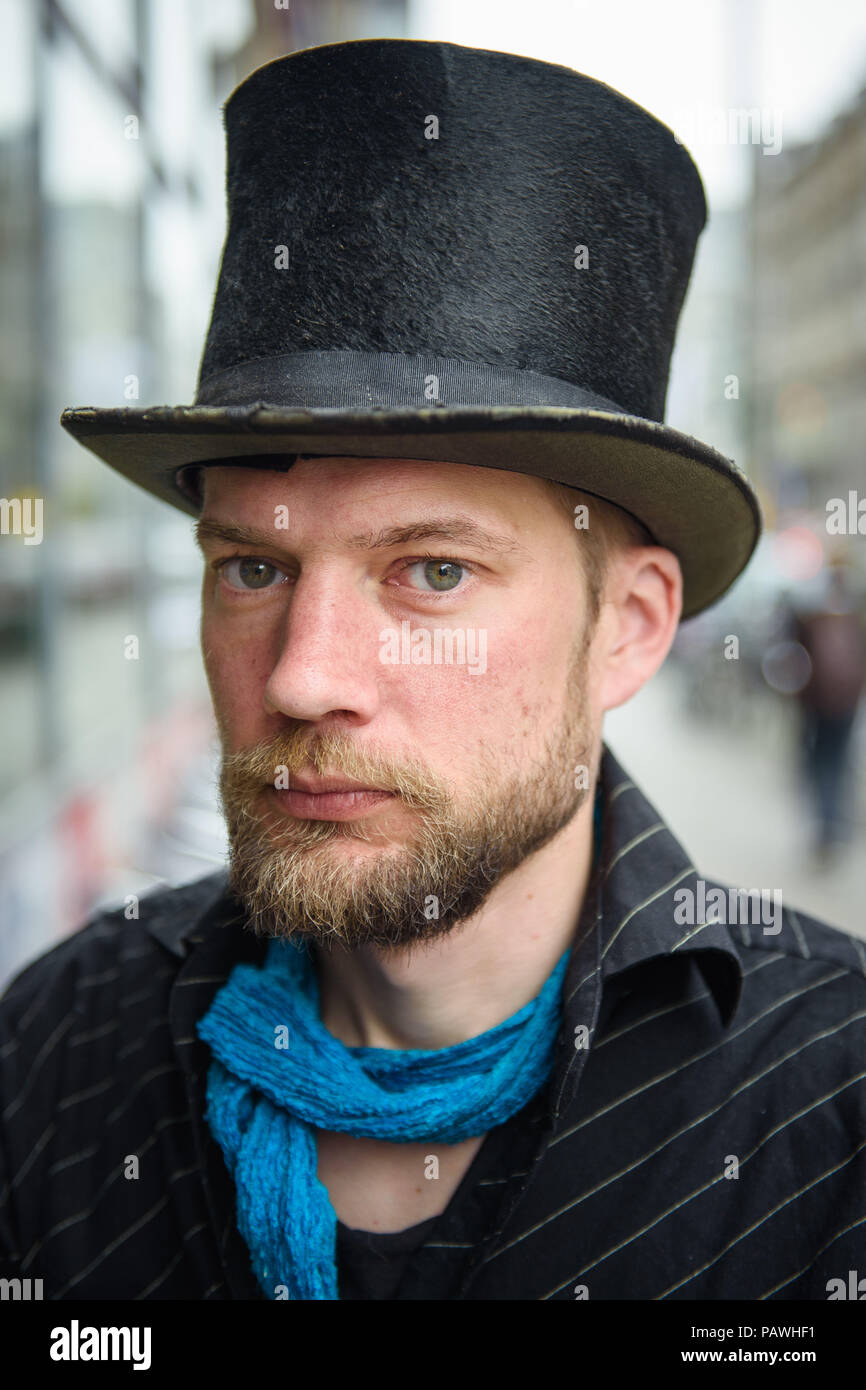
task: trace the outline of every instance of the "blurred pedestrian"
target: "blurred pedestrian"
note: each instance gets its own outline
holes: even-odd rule
[[[866,679],[866,636],[857,596],[851,583],[846,562],[837,555],[825,569],[817,601],[795,608],[793,619],[794,636],[809,658],[809,677],[798,693],[800,707],[803,766],[817,821],[816,855],[823,861],[831,859],[850,836],[852,771],[852,735]]]

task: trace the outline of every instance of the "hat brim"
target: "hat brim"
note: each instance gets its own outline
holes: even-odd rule
[[[683,618],[694,615],[719,599],[747,565],[762,531],[758,499],[747,478],[733,461],[688,435],[647,419],[591,409],[467,406],[403,409],[277,408],[260,404],[242,407],[189,406],[142,409],[79,409],[63,411],[60,424],[77,440],[122,475],[173,506],[196,516],[196,501],[178,485],[178,470],[190,464],[234,463],[265,467],[270,456],[299,454],[449,461],[552,479],[601,497],[639,518],[659,544],[676,553],[683,572]]]

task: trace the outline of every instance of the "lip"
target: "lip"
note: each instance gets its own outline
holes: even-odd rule
[[[288,789],[272,789],[283,813],[299,819],[331,821],[349,821],[368,814],[381,804],[393,800],[393,793],[382,788],[372,787],[345,777],[335,775],[325,776],[308,774],[300,776],[290,775]]]
[[[355,782],[345,778],[332,777],[310,778],[302,778],[290,776],[290,786],[288,790],[302,792],[309,795],[322,795],[328,793],[372,792],[382,792],[386,789],[378,788]]]

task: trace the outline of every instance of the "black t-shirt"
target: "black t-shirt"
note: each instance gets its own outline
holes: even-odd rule
[[[508,1121],[488,1132],[443,1213],[396,1232],[369,1232],[337,1223],[337,1269],[340,1300],[395,1300],[407,1270],[421,1258],[424,1272],[421,1281],[427,1297],[449,1298],[461,1280],[476,1245],[495,1230],[500,1207],[507,1190],[529,1161],[543,1105],[543,1091]]]
[[[348,1227],[338,1221],[337,1234],[337,1267],[341,1299],[388,1300],[393,1298],[407,1261],[437,1223],[439,1217],[435,1216],[420,1223],[396,1232],[371,1232]]]

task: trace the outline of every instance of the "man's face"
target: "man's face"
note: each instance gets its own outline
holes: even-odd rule
[[[255,929],[264,934],[390,948],[435,938],[476,912],[498,881],[567,825],[586,796],[584,767],[595,768],[601,717],[587,654],[587,594],[572,530],[540,481],[525,475],[456,464],[388,459],[302,458],[286,473],[219,466],[205,469],[205,499],[198,531],[206,559],[201,640],[224,753],[221,789],[231,845],[231,881]],[[325,777],[377,789],[375,794],[315,791]]]

